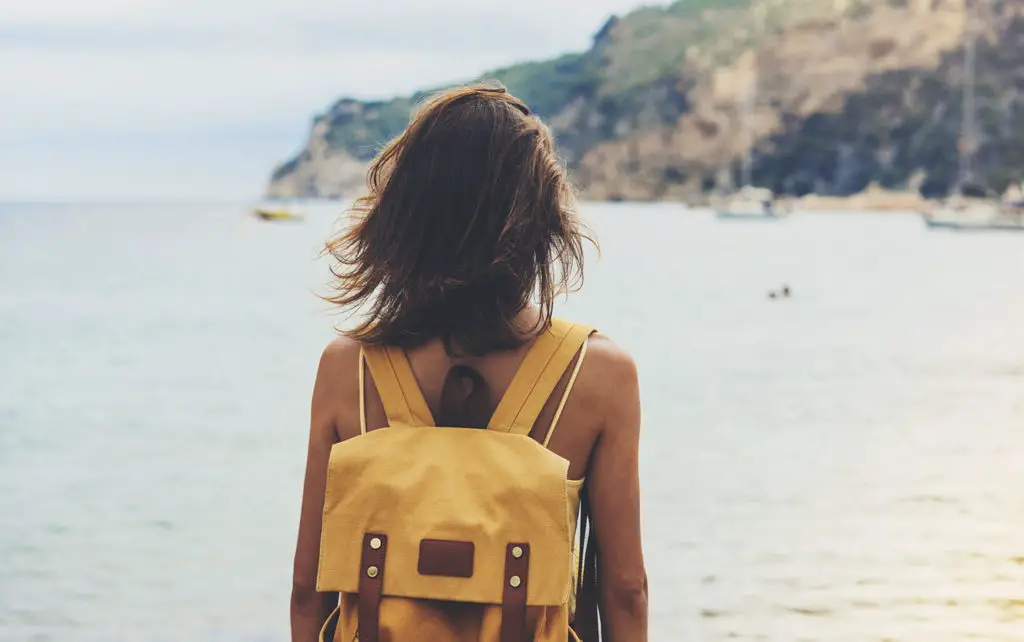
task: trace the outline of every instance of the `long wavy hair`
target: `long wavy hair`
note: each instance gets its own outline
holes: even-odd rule
[[[556,154],[551,132],[525,104],[501,88],[479,85],[446,91],[430,99],[418,110],[405,130],[383,148],[370,166],[367,177],[368,194],[357,200],[349,212],[354,218],[347,230],[328,240],[325,251],[333,256],[333,293],[324,299],[358,315],[358,325],[344,333],[361,341],[411,348],[440,337],[449,353],[475,355],[516,347],[549,325],[556,296],[582,286],[584,255],[583,240],[593,241],[578,219],[573,189]],[[516,325],[517,315],[534,302],[541,310],[538,326],[524,329]]]

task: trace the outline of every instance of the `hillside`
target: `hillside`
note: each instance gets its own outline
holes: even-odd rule
[[[553,126],[563,156],[586,198],[647,200],[685,197],[733,184],[743,147],[737,120],[745,89],[756,80],[759,99],[755,114],[755,182],[787,193],[853,194],[874,183],[891,188],[919,188],[929,195],[948,191],[957,173],[956,145],[961,122],[962,38],[965,22],[964,0],[680,0],[666,7],[648,7],[609,21],[595,35],[591,49],[552,60],[526,63],[484,74],[505,84]],[[998,192],[1024,175],[1024,3],[1014,0],[981,0],[978,87],[981,137],[977,166],[978,177]],[[361,190],[365,164],[384,141],[401,131],[421,94],[380,102],[339,101],[316,119],[305,151],[275,170],[267,193],[272,196],[342,196]]]

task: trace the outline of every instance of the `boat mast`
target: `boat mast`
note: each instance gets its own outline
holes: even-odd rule
[[[752,180],[752,154],[754,142],[750,123],[756,102],[756,91],[752,83],[747,89],[743,107],[742,122],[741,128],[743,135],[743,143],[744,154],[742,159],[741,174],[741,184],[743,188],[750,187]],[[756,56],[754,56],[755,63],[756,65]]]
[[[976,50],[977,32],[972,7],[972,0],[965,0],[965,45],[964,64],[965,78],[963,100],[962,138],[960,148],[959,187],[962,188],[971,178],[973,171],[973,156],[975,152],[976,136],[976,89],[975,85],[976,63]]]
[[[749,188],[752,183],[752,171],[754,139],[752,124],[753,117],[757,102],[759,75],[757,51],[764,29],[764,5],[757,5],[754,11],[754,23],[752,45],[750,52],[751,62],[751,72],[744,100],[741,122],[742,142],[744,150],[741,169],[741,183],[743,188]]]

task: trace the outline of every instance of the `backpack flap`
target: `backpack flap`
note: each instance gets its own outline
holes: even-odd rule
[[[569,463],[526,436],[474,429],[397,427],[377,430],[334,446],[330,459],[322,529],[318,590],[354,593],[369,595],[522,606],[560,606],[568,603],[572,581],[572,528],[566,476]],[[519,618],[507,618],[513,626]]]

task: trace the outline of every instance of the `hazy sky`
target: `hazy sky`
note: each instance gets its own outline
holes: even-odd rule
[[[629,0],[0,0],[0,199],[205,198],[256,198],[274,164],[301,147],[311,116],[342,95],[382,97],[472,77],[485,70],[511,62],[584,49],[607,16],[650,2]]]

